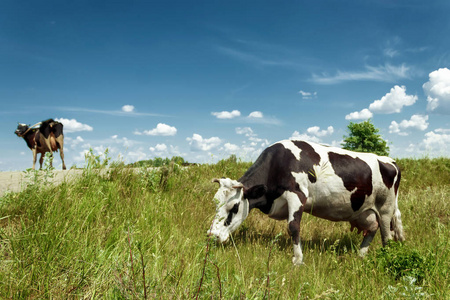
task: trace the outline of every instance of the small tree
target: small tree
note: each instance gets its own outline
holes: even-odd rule
[[[344,149],[360,152],[367,152],[374,153],[378,155],[383,155],[387,156],[389,153],[389,148],[386,141],[378,134],[379,130],[372,124],[370,119],[360,123],[356,123],[350,122],[348,129],[350,133],[349,136],[344,136],[344,143],[340,145],[342,145]]]

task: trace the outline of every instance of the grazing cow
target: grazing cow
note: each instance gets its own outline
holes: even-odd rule
[[[229,236],[247,217],[251,209],[256,208],[273,219],[288,220],[288,229],[293,241],[293,263],[297,265],[302,264],[303,258],[299,235],[302,213],[306,212],[318,217],[333,221],[349,221],[352,229],[356,228],[365,235],[360,247],[360,255],[363,256],[367,253],[369,245],[380,227],[383,246],[392,238],[392,232],[395,240],[404,240],[400,213],[397,203],[398,190],[400,181],[400,171],[393,159],[369,153],[359,153],[309,142],[292,140],[285,140],[276,143],[264,150],[256,161],[238,181],[227,178],[213,179],[221,185],[215,195],[217,212],[208,234],[216,236],[220,242],[225,242]]]
[[[43,158],[46,152],[50,152],[53,157],[53,152],[59,149],[64,171],[66,169],[65,162],[64,164],[63,139],[63,124],[52,119],[48,119],[48,120],[41,122],[39,128],[34,128],[24,124],[19,124],[15,132],[17,136],[24,138],[28,146],[33,151],[33,169],[34,171],[37,158],[37,153],[41,154],[39,162],[42,170]]]

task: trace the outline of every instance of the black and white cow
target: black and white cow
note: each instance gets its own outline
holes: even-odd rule
[[[302,264],[303,258],[299,235],[302,213],[306,212],[318,217],[334,221],[349,221],[352,227],[362,231],[364,236],[360,249],[360,255],[363,256],[367,253],[369,245],[380,227],[383,246],[392,238],[400,241],[404,240],[401,216],[397,203],[397,197],[401,174],[395,162],[390,158],[369,153],[359,153],[309,142],[292,140],[285,140],[276,143],[264,150],[256,161],[238,181],[227,178],[212,180],[221,184],[215,196],[217,212],[208,234],[216,236],[221,243],[227,241],[231,232],[237,229],[253,208],[257,208],[270,217],[279,220],[287,219],[289,232],[293,241],[293,261],[295,265]]]

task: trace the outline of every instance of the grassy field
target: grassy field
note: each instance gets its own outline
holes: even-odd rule
[[[394,243],[382,249],[378,233],[365,259],[359,258],[357,252],[363,235],[349,232],[349,223],[335,223],[305,215],[300,226],[305,265],[296,268],[291,264],[292,246],[287,230],[286,222],[271,220],[257,211],[252,211],[229,244],[219,245],[207,239],[206,234],[214,216],[215,208],[212,200],[217,186],[210,181],[215,177],[239,178],[251,164],[230,160],[211,165],[202,165],[183,168],[173,165],[155,170],[140,169],[136,171],[117,163],[100,173],[90,165],[79,179],[56,186],[47,183],[51,172],[42,170],[37,176],[30,172],[34,180],[22,193],[10,193],[0,198],[0,299],[65,299],[69,298],[104,299],[382,299],[450,299],[450,241],[450,159],[402,159],[397,162],[403,170],[399,201],[406,238],[404,243]]]

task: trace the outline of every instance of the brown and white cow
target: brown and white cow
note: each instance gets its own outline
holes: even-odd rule
[[[231,232],[237,229],[253,208],[257,208],[270,217],[279,220],[287,219],[289,232],[293,241],[293,263],[297,265],[302,264],[303,258],[299,235],[302,213],[306,212],[318,217],[333,221],[349,221],[352,227],[363,233],[364,237],[360,247],[360,255],[363,256],[367,253],[369,245],[380,227],[383,246],[392,238],[400,241],[404,240],[401,216],[397,203],[398,190],[401,176],[399,168],[392,159],[368,153],[359,153],[309,142],[292,140],[285,140],[276,143],[265,149],[256,161],[238,181],[227,178],[213,179],[221,185],[214,197],[217,206],[216,215],[208,234],[216,236],[221,243],[227,241]]]
[[[46,152],[50,152],[53,157],[53,153],[59,149],[62,162],[62,166],[65,171],[66,168],[64,158],[63,146],[64,142],[63,129],[63,124],[52,119],[48,119],[48,120],[41,122],[39,128],[34,128],[24,124],[19,124],[15,132],[16,135],[23,138],[26,142],[28,147],[33,151],[33,169],[34,171],[37,158],[37,153],[41,154],[39,162],[42,170],[43,159]]]

